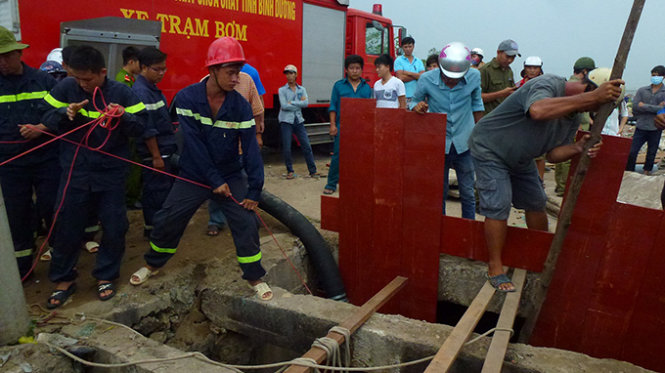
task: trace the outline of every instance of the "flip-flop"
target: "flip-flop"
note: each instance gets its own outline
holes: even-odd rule
[[[115,286],[113,283],[109,282],[107,283],[98,283],[97,287],[98,297],[101,301],[106,301],[112,298],[116,295],[116,291]],[[111,291],[111,293],[107,295],[102,295],[102,293],[107,291]]]
[[[293,179],[297,177],[297,176],[298,175],[293,172],[288,172],[285,177],[288,181],[289,180]]]
[[[335,190],[330,189],[326,188],[325,188],[323,192],[323,194],[327,195],[331,195],[335,193]]]
[[[139,285],[145,282],[150,277],[154,275],[158,274],[159,270],[151,270],[148,268],[144,266],[131,275],[129,282],[133,285]],[[134,280],[133,278],[135,275],[138,279],[139,280]]]
[[[220,232],[220,228],[218,226],[214,225],[209,225],[207,229],[207,235],[212,237],[217,236],[218,236]]]
[[[502,274],[495,276],[490,277],[487,273],[486,276],[491,285],[498,291],[501,292],[515,292],[516,290],[511,280],[507,275],[502,273]],[[513,285],[513,289],[507,290],[501,289],[499,285],[506,284],[507,283]]]
[[[76,283],[72,283],[66,290],[54,290],[47,300],[46,307],[48,309],[54,309],[59,307],[65,304],[68,299],[76,290]],[[51,303],[51,300],[56,300],[60,303]]]
[[[97,253],[99,250],[100,244],[94,241],[89,241],[85,243],[84,247],[87,252],[92,253]]]
[[[255,291],[258,298],[263,301],[268,301],[272,299],[274,294],[273,292],[266,282],[260,282],[259,284],[253,285],[249,284],[250,287]],[[269,292],[269,295],[265,295],[268,294]]]

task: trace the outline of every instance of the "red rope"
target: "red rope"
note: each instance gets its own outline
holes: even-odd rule
[[[56,140],[60,140],[77,145],[72,162],[69,169],[66,183],[63,189],[62,197],[58,207],[55,212],[51,226],[28,273],[22,278],[22,282],[32,273],[42,253],[52,234],[59,213],[64,203],[65,198],[71,179],[75,162],[80,148],[84,148],[93,151],[166,175],[207,189],[213,189],[209,186],[177,175],[175,175],[104,151],[100,149],[105,146],[109,139],[112,131],[116,129],[120,122],[120,118],[124,112],[120,107],[115,106],[109,109],[99,88],[95,88],[93,95],[93,104],[96,110],[101,113],[100,117],[84,124],[62,135],[57,136],[49,132],[40,130],[34,126],[31,128],[54,138],[38,146],[20,154],[4,162],[0,163],[0,167],[5,164],[11,161],[29,153]],[[280,244],[273,233],[257,211],[255,209],[254,212],[271,236],[285,258],[309,294],[314,295],[306,283],[303,277]],[[94,130],[99,126],[109,131],[108,132],[102,144],[96,147],[89,146],[89,137]],[[91,126],[79,143],[64,137],[88,125]],[[95,97],[99,91],[104,106],[104,110],[100,110],[95,103]],[[236,204],[241,205],[233,196],[229,196]]]

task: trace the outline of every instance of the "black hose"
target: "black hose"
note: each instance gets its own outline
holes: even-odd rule
[[[299,237],[305,247],[318,276],[321,281],[322,287],[328,298],[343,301],[347,301],[344,285],[338,268],[327,243],[319,232],[305,216],[284,201],[272,194],[264,190],[261,195],[260,208],[288,227],[295,236]]]

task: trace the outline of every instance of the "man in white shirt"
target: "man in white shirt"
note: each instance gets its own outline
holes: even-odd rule
[[[387,54],[382,54],[375,60],[375,64],[377,73],[380,78],[374,85],[374,96],[377,100],[376,104],[377,108],[395,108],[406,109],[406,99],[405,86],[403,82],[392,75],[393,69],[393,60],[391,56]]]

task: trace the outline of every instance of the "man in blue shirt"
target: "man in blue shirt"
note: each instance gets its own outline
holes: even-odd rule
[[[421,75],[421,74],[425,72],[425,68],[421,60],[413,56],[413,52],[415,44],[415,40],[411,37],[405,37],[401,42],[401,47],[404,53],[404,55],[397,57],[394,64],[394,68],[396,76],[405,83],[407,104],[408,108],[412,109],[417,102],[413,97],[417,86],[417,82]]]
[[[330,123],[330,135],[334,137],[334,149],[332,157],[326,186],[323,192],[325,194],[332,194],[336,191],[339,178],[339,151],[340,111],[341,97],[364,98],[372,98],[372,90],[365,80],[361,78],[364,61],[360,55],[349,55],[345,60],[345,69],[346,77],[336,82],[333,87],[331,97],[329,109]]]
[[[473,164],[467,143],[474,125],[482,116],[484,109],[481,96],[480,79],[480,73],[475,69],[470,69],[470,53],[468,48],[461,43],[454,42],[445,46],[439,56],[439,69],[429,71],[420,76],[414,98],[418,102],[413,111],[424,113],[428,111],[436,113],[443,113],[447,114],[444,183],[443,213],[445,214],[445,203],[449,187],[448,173],[451,166],[455,169],[457,177],[462,205],[462,218],[475,219],[474,173]]]
[[[240,70],[246,60],[240,42],[230,37],[223,37],[216,40],[210,45],[206,60],[209,76],[202,81],[184,88],[175,97],[176,110],[184,136],[184,147],[180,163],[180,176],[211,188],[207,188],[182,180],[176,180],[162,208],[155,214],[153,231],[150,237],[150,247],[144,257],[146,265],[131,275],[130,284],[137,285],[143,283],[173,256],[189,221],[202,203],[211,198],[218,202],[228,222],[236,248],[237,259],[243,273],[242,278],[248,281],[261,300],[270,300],[274,294],[262,278],[266,273],[262,265],[258,231],[254,210],[258,205],[264,181],[263,164],[255,135],[255,123],[250,105],[234,88],[238,83]],[[238,152],[240,143],[242,147],[243,163]]]
[[[143,164],[172,174],[177,172],[175,166],[174,157],[177,150],[175,132],[165,96],[156,85],[162,80],[166,72],[166,54],[154,47],[146,47],[140,51],[138,56],[141,70],[132,88],[135,93],[145,105],[149,116],[143,136],[143,142],[139,141],[136,144],[137,152]],[[144,237],[149,238],[153,225],[153,219],[155,214],[162,206],[171,188],[174,178],[145,168],[141,168],[143,188],[141,199],[144,219]]]

